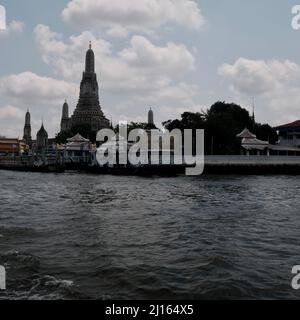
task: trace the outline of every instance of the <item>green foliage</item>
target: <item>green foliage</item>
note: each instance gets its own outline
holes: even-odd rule
[[[72,131],[74,135],[78,133],[82,136],[87,139],[91,139],[91,135],[92,129],[91,131],[91,126],[87,124],[83,124],[81,125],[76,125],[72,127],[71,131]]]
[[[55,138],[55,142],[58,144],[65,144],[67,141],[67,139],[72,137],[73,135],[72,131],[63,131],[65,132],[61,132],[57,134],[56,134]]]
[[[271,127],[270,125],[266,124],[260,124],[256,123],[254,126],[254,128],[253,133],[256,134],[258,139],[266,141],[269,141],[270,144],[275,144],[278,140],[278,136],[276,130]]]
[[[277,133],[268,125],[261,125],[255,123],[247,110],[236,104],[232,103],[221,102],[219,101],[212,105],[206,112],[198,113],[194,113],[186,112],[182,114],[181,119],[169,120],[163,123],[164,127],[170,131],[176,128],[183,130],[186,129],[205,129],[205,150],[206,154],[239,154],[240,148],[240,142],[235,136],[244,129],[247,128],[257,135],[258,139],[264,140],[268,140],[272,143],[277,142]]]
[[[70,138],[79,133],[81,135],[85,138],[89,139],[91,142],[95,142],[96,140],[96,135],[97,133],[92,131],[90,125],[84,125],[79,125],[73,126],[71,130],[66,131],[58,133],[55,138],[56,143],[63,144],[67,143],[67,139]]]
[[[263,124],[255,123],[247,110],[236,104],[223,102],[219,101],[212,105],[208,110],[195,113],[189,112],[185,112],[181,115],[181,119],[170,120],[163,122],[163,126],[170,131],[174,129],[179,129],[183,131],[185,129],[205,129],[205,150],[206,154],[239,154],[240,150],[240,140],[236,138],[237,134],[246,128],[256,134],[258,139],[268,141],[272,144],[276,143],[278,139],[277,133],[272,127],[267,124]],[[89,139],[94,143],[96,139],[96,132],[92,132],[90,125],[83,125],[79,126],[75,126],[69,131],[57,134],[56,139],[56,143],[66,143],[67,139],[79,133],[84,137]],[[145,129],[143,130],[157,129],[154,125],[150,127],[147,123],[137,122],[131,122],[128,126],[127,133],[134,129]],[[119,124],[113,129],[117,134],[119,131]]]
[[[141,129],[146,130],[157,129],[155,125],[149,125],[148,123],[136,122],[132,122],[127,125],[127,131],[128,133],[133,130],[136,129]],[[117,125],[114,129],[115,132],[118,133],[120,128],[119,129],[119,125]]]
[[[218,102],[213,104],[210,109],[206,111],[205,116],[206,122],[205,120],[206,148],[210,154],[238,154],[240,147],[239,141],[237,140],[236,135],[241,132],[244,128],[253,129],[253,120],[250,116],[248,111],[240,106],[233,103]]]
[[[171,131],[174,129],[178,129],[182,130],[187,129],[199,129],[204,128],[205,120],[204,114],[202,113],[196,113],[186,112],[182,114],[181,119],[181,120],[175,119],[177,120],[169,120],[165,122],[162,123],[164,127]]]

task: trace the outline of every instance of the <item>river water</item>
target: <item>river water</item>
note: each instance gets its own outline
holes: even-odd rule
[[[204,299],[299,299],[300,293],[291,288],[292,266],[300,263],[300,186],[298,177],[286,176],[216,176],[153,178],[80,174],[75,173],[55,174],[28,173],[0,171],[0,264],[7,268],[7,291],[0,292],[0,299]]]

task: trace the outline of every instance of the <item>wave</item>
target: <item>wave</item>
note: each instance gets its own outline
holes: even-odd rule
[[[15,300],[49,300],[74,299],[81,298],[74,285],[74,281],[69,279],[60,279],[50,275],[44,275],[40,273],[40,258],[29,254],[14,250],[1,254],[0,255],[0,265],[4,265],[7,271],[7,290],[0,292],[0,300],[8,299]]]

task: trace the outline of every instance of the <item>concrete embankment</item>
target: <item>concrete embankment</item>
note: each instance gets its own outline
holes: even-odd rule
[[[75,170],[79,172],[88,172],[96,174],[132,175],[155,175],[164,176],[181,175],[185,174],[185,165],[162,165],[120,166],[106,166],[102,167],[85,163],[63,163],[59,161],[41,161],[25,160],[20,158],[11,160],[0,159],[0,169],[20,171],[45,172],[63,172],[66,170]],[[300,175],[300,157],[284,156],[206,156],[204,163],[204,174],[222,174],[259,175],[277,174]]]
[[[3,158],[4,157],[0,158],[0,169],[5,170],[19,171],[32,172],[63,172],[65,169],[65,167],[60,161],[52,160],[43,161],[39,160],[35,160],[32,158],[25,157],[27,158],[19,157],[13,158],[9,157]]]
[[[300,157],[294,156],[205,156],[205,167],[204,174],[232,174],[255,175],[282,174],[293,175],[300,175]]]

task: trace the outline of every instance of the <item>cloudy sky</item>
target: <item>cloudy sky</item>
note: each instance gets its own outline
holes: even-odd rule
[[[153,108],[158,126],[163,120],[178,118],[183,111],[202,111],[218,100],[239,103],[251,111],[252,97],[255,97],[257,120],[275,125],[295,120],[300,118],[300,31],[294,31],[291,27],[291,9],[297,2],[288,0],[255,0],[249,1],[229,0],[39,0],[0,0],[7,13],[7,29],[0,32],[0,134],[11,137],[22,136],[25,112],[29,108],[32,115],[33,137],[44,119],[45,126],[51,136],[59,131],[62,104],[67,97],[72,113],[77,103],[86,50],[91,40],[96,56],[96,66],[100,88],[101,105],[107,117],[115,122],[120,120],[145,121],[149,105]]]

